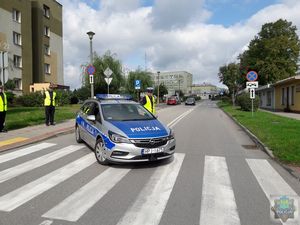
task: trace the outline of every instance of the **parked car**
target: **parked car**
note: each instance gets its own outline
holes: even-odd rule
[[[191,97],[190,97],[186,99],[185,104],[186,105],[195,105],[196,103],[195,98]]]
[[[167,105],[177,105],[178,103],[178,98],[176,96],[173,96],[169,97],[167,101]]]

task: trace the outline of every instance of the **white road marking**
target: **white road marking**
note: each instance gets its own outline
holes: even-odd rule
[[[44,214],[43,217],[55,219],[65,220],[75,222],[85,213],[98,201],[126,175],[130,170],[130,169],[109,168],[73,194],[64,200],[56,206]]]
[[[270,199],[270,195],[297,195],[297,194],[272,167],[267,160],[263,159],[246,159],[247,162],[249,166],[253,173],[268,199]]]
[[[158,225],[167,203],[181,167],[185,154],[179,153],[174,154],[174,161],[166,165],[157,168],[152,176],[140,193],[137,198],[133,205],[128,209],[124,216],[118,223],[118,225]]]
[[[182,119],[196,109],[198,106],[194,107],[186,112],[175,118],[174,120],[167,124],[167,126],[171,128],[173,127]]]
[[[54,222],[51,220],[46,220],[41,223],[38,225],[50,225]]]
[[[40,144],[39,144],[22,149],[14,151],[14,152],[7,153],[2,155],[0,155],[0,163],[6,162],[23,156],[39,151],[56,145],[57,144],[47,143],[42,143]]]
[[[0,210],[3,211],[9,212],[34,198],[39,195],[55,186],[69,178],[82,170],[86,168],[95,162],[95,158],[93,153],[89,153],[89,154],[75,161],[44,176],[21,187],[7,194],[0,197]]]
[[[203,178],[202,195],[200,215],[200,225],[240,225],[240,219],[238,213],[234,195],[230,179],[227,165],[224,157],[206,156],[205,157],[204,174]]]
[[[271,202],[271,195],[280,196],[285,196],[283,195],[292,196],[297,196],[298,200],[300,198],[297,194],[286,182],[270,164],[267,160],[263,159],[246,159],[247,162],[249,166],[257,180],[260,186],[269,200],[271,204],[275,204]],[[284,223],[280,220],[281,224],[299,224],[299,216],[298,216],[296,221],[289,221],[289,220]],[[299,209],[296,208],[295,214],[299,215]]]
[[[85,146],[79,146],[71,145],[69,146],[58,150],[29,161],[26,162],[18,165],[14,167],[9,168],[0,172],[0,183],[4,182],[15,177],[25,173],[29,171],[44,165],[48,163],[56,160],[64,156],[74,152],[84,147]]]

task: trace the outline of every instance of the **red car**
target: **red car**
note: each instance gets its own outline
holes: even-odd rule
[[[177,105],[178,103],[177,98],[174,96],[175,97],[171,96],[173,97],[169,97],[167,101],[167,105]]]

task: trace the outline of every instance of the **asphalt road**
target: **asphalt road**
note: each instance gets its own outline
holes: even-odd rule
[[[204,101],[195,106],[186,106],[182,105],[166,107],[159,111],[159,119],[170,126],[175,130],[177,144],[175,157],[167,162],[127,165],[102,166],[97,163],[91,150],[83,144],[76,144],[73,134],[62,136],[29,146],[0,154],[0,225],[145,225],[236,225],[259,225],[280,224],[271,221],[269,200],[271,195],[291,195],[298,198],[300,191],[300,186],[299,182],[255,146],[245,133],[237,126],[211,101]]]

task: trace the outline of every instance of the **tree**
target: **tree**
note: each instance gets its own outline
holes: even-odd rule
[[[164,95],[168,94],[168,91],[166,86],[162,83],[159,85],[159,95],[161,99]],[[154,89],[154,95],[157,95],[157,85]]]
[[[249,49],[239,56],[242,71],[245,75],[250,70],[254,70],[258,72],[260,85],[264,85],[268,83],[273,83],[279,80],[294,76],[297,70],[297,64],[300,48],[299,38],[296,32],[297,28],[291,24],[293,23],[280,19],[273,23],[267,23],[263,25],[261,30],[255,38],[249,43]]]
[[[219,74],[218,72],[220,82],[221,82],[228,87],[230,94],[231,92],[232,98],[232,102],[234,106],[235,104],[235,102],[236,94],[244,79],[245,78],[241,77],[240,69],[240,65],[235,63],[231,63],[227,65],[225,65],[219,68]]]
[[[140,70],[142,69],[136,69],[138,70],[129,73],[126,84],[126,89],[128,93],[133,94],[136,92],[135,87],[135,80],[140,80],[141,82],[141,87],[140,91],[146,91],[147,87],[152,87],[153,83],[153,80],[150,73],[145,71]]]
[[[15,87],[15,83],[12,79],[8,79],[6,83],[4,84],[4,88],[7,90],[14,90],[16,86]]]
[[[102,56],[94,55],[94,62],[93,64],[96,70],[95,74],[94,75],[94,90],[95,94],[100,93],[107,93],[107,84],[104,78],[105,78],[104,71],[109,67],[113,73],[112,72],[111,78],[113,78],[111,84],[110,82],[109,90],[110,88],[110,93],[119,93],[119,90],[122,85],[124,85],[124,78],[122,74],[122,65],[120,61],[116,58],[116,54],[112,54],[109,50]],[[90,87],[89,78],[87,74],[84,79],[84,83],[85,87],[89,88]]]

